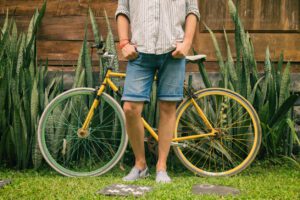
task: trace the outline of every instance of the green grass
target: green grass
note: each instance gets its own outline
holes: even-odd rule
[[[140,198],[141,199],[209,199],[296,199],[300,199],[300,172],[299,168],[287,165],[274,165],[267,162],[262,164],[256,164],[243,172],[239,175],[233,177],[215,178],[205,178],[195,176],[188,171],[181,173],[170,172],[169,174],[173,179],[173,183],[169,184],[155,184],[154,168],[151,169],[152,174],[150,178],[132,183],[139,185],[149,185],[154,187],[153,191]],[[13,183],[0,190],[0,199],[125,199],[125,198],[108,197],[94,194],[99,190],[108,185],[116,183],[123,183],[120,178],[127,173],[116,168],[101,177],[81,178],[69,178],[63,177],[51,170],[33,171],[35,170],[17,171],[4,169],[0,170],[0,179],[4,179],[8,178],[12,179]],[[191,189],[194,184],[203,184],[205,183],[228,186],[239,189],[242,194],[235,196],[229,196],[223,197],[208,195],[195,195],[191,193]],[[132,196],[126,199],[134,199]]]

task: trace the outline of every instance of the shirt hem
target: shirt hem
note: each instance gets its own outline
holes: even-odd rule
[[[141,49],[137,48],[138,52],[144,53],[147,54],[152,54],[159,55],[169,53],[176,49],[176,48],[173,47],[165,50],[159,51],[150,51],[143,49]]]

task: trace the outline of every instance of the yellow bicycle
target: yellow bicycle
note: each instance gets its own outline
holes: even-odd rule
[[[105,92],[107,85],[120,96],[119,88],[114,83],[112,78],[124,78],[127,74],[114,72],[109,66],[106,71],[104,80],[99,88],[77,88],[69,90],[59,95],[50,102],[44,111],[39,122],[38,131],[38,143],[43,156],[49,165],[58,172],[66,176],[97,176],[105,173],[115,166],[123,155],[127,146],[128,140],[125,128],[125,120],[123,110],[117,101]],[[175,133],[172,142],[173,148],[180,161],[190,170],[196,174],[207,176],[227,176],[237,174],[251,164],[257,154],[261,143],[261,130],[259,118],[253,107],[244,97],[230,90],[221,88],[209,88],[193,92],[190,88],[185,88],[186,96],[177,109],[176,129],[171,131]],[[144,126],[157,142],[159,134],[142,118]],[[205,56],[200,55],[186,57],[187,61],[200,62],[205,61]],[[104,57],[110,58],[112,64],[115,56],[104,53]]]

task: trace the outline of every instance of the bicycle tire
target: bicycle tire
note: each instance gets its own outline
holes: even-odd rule
[[[242,113],[243,109],[250,115],[251,120],[241,118],[242,122],[232,122],[235,123],[245,123],[249,120],[249,127],[240,127],[241,130],[254,130],[252,136],[248,132],[240,134],[235,133],[240,129],[233,127],[231,128],[235,131],[227,131],[227,133],[220,128],[219,127],[220,133],[219,138],[211,138],[197,139],[202,142],[193,143],[189,141],[182,143],[191,147],[177,145],[173,147],[175,153],[179,159],[189,170],[198,175],[205,176],[231,176],[241,172],[243,170],[250,165],[255,158],[259,150],[261,143],[261,138],[262,136],[259,118],[253,106],[242,96],[232,91],[221,88],[209,88],[195,92],[195,100],[202,101],[199,99],[213,95],[219,96],[221,97],[212,97],[208,103],[216,105],[218,100],[223,97],[227,102],[227,109],[215,107],[217,111],[222,110],[223,113],[227,112],[227,114],[221,114],[227,118],[233,117],[232,114],[237,115]],[[251,149],[248,150],[248,155],[246,155],[247,151],[240,154],[245,154],[246,158],[243,158],[238,155],[231,152],[227,146],[222,149],[219,144],[231,143],[224,140],[231,137],[231,141],[238,141],[240,144],[243,136],[244,137],[253,137],[253,142]],[[175,133],[174,137],[176,138],[182,136],[184,131],[182,130],[189,130],[188,126],[184,127],[180,124],[189,124],[184,120],[184,115],[187,115],[187,109],[192,104],[190,99],[187,99],[181,103],[177,110],[177,115]],[[228,110],[228,105],[231,104],[228,98],[237,102],[231,109],[232,110],[236,105],[240,104],[242,109],[235,113]],[[230,165],[236,161],[230,160],[230,153],[233,157],[237,157],[241,158],[241,162],[232,168],[228,167],[225,169],[225,164]],[[192,148],[196,149],[199,156],[198,160],[192,161],[195,157],[188,157],[189,154]],[[212,164],[210,160],[208,164],[209,165],[215,165],[215,170],[207,167],[208,156],[210,156],[213,155]],[[209,118],[211,122],[215,119],[219,119],[222,121],[220,114],[211,114],[211,116],[216,116]],[[200,161],[200,155],[206,158],[205,162],[202,167],[197,166]],[[222,161],[216,156],[222,156],[222,160],[224,157],[230,161],[224,164],[224,160]],[[209,153],[205,152],[204,147],[211,148]],[[217,170],[217,166],[223,166],[223,170]],[[224,122],[214,122],[220,126]],[[234,148],[237,144],[231,144]],[[211,108],[207,108],[207,110],[214,110]],[[237,136],[242,137],[238,140]],[[202,124],[198,121],[193,124],[197,123]],[[189,150],[185,150],[185,148],[190,148]],[[249,144],[250,139],[246,142]],[[222,107],[226,105],[222,103]],[[237,137],[234,140],[233,136]],[[226,139],[219,139],[223,137]],[[205,105],[203,100],[202,104]],[[193,146],[194,144],[198,145]]]
[[[128,138],[125,127],[125,119],[123,111],[120,105],[112,97],[105,93],[102,93],[98,109],[104,108],[110,109],[110,113],[113,117],[102,114],[102,118],[100,117],[101,111],[99,110],[99,116],[102,120],[101,123],[113,124],[116,128],[114,134],[121,138],[115,138],[115,147],[107,143],[104,146],[104,141],[112,141],[113,139],[108,134],[107,138],[99,138],[96,134],[101,134],[106,136],[105,130],[100,130],[101,125],[97,126],[93,129],[89,126],[89,135],[85,138],[79,138],[78,134],[77,141],[75,130],[81,126],[89,109],[86,105],[80,102],[77,107],[80,107],[80,114],[72,118],[73,115],[68,115],[65,113],[75,113],[71,106],[76,105],[77,102],[76,95],[80,98],[88,101],[94,99],[95,95],[95,88],[76,88],[67,91],[57,96],[48,104],[43,113],[39,122],[38,131],[38,142],[41,153],[48,164],[59,173],[65,176],[74,177],[97,176],[104,174],[116,165],[121,158],[125,151],[128,143]],[[75,165],[71,167],[72,163],[78,162],[75,157],[80,157],[82,153],[79,149],[83,150],[85,156],[87,163],[81,163],[82,169]],[[52,145],[50,139],[59,137],[62,140],[58,140],[57,145]],[[66,151],[70,151],[69,155],[68,166],[66,163],[66,158],[60,158],[66,155]],[[60,113],[59,121],[54,122],[55,117],[54,112]],[[110,151],[111,159],[104,153],[108,152],[102,149],[101,146],[106,148]],[[72,120],[61,122],[62,116],[67,116]],[[107,156],[106,160],[101,160],[100,155]],[[109,121],[105,118],[113,118],[117,121]],[[98,123],[98,119],[94,116],[93,119]],[[78,149],[75,149],[75,144],[78,144]],[[51,134],[45,130],[51,130]],[[61,137],[59,133],[65,137],[63,139]],[[114,148],[116,149],[115,153],[113,156]],[[61,113],[57,111],[63,109]],[[84,149],[80,146],[84,144]],[[93,150],[87,150],[88,148],[92,149],[93,146]],[[65,108],[60,108],[64,105],[65,105]],[[66,105],[62,104],[66,101]],[[66,123],[70,123],[67,127]],[[53,128],[49,126],[53,124]],[[58,149],[54,148],[58,145]],[[58,154],[62,154],[64,151],[63,155],[56,155]],[[75,143],[71,141],[76,140]],[[83,121],[79,122],[82,118]],[[69,100],[73,98],[75,100]],[[66,141],[70,138],[70,141]],[[85,164],[90,166],[84,166]],[[45,140],[51,138],[47,141]]]

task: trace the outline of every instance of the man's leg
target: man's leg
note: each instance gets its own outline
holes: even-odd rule
[[[159,101],[159,111],[160,117],[158,130],[159,138],[159,156],[156,168],[157,171],[166,171],[166,165],[168,154],[169,154],[170,146],[172,140],[175,127],[176,117],[176,102],[168,101]]]
[[[130,143],[132,147],[135,157],[135,167],[141,170],[145,169],[146,165],[145,153],[144,144],[144,129],[141,118],[141,115],[143,107],[143,102],[124,102],[123,108],[126,118],[126,128]]]
[[[158,130],[159,138],[159,158],[156,167],[157,171],[156,176],[156,182],[161,183],[166,183],[171,182],[171,180],[167,173],[166,168],[167,159],[169,152],[172,139],[174,132],[176,120],[176,108],[177,102],[183,100],[183,87],[185,75],[185,59],[176,59],[171,56],[171,53],[167,53],[162,56],[161,62],[159,67],[158,76],[158,84],[157,93],[159,101],[160,114],[160,118]]]

